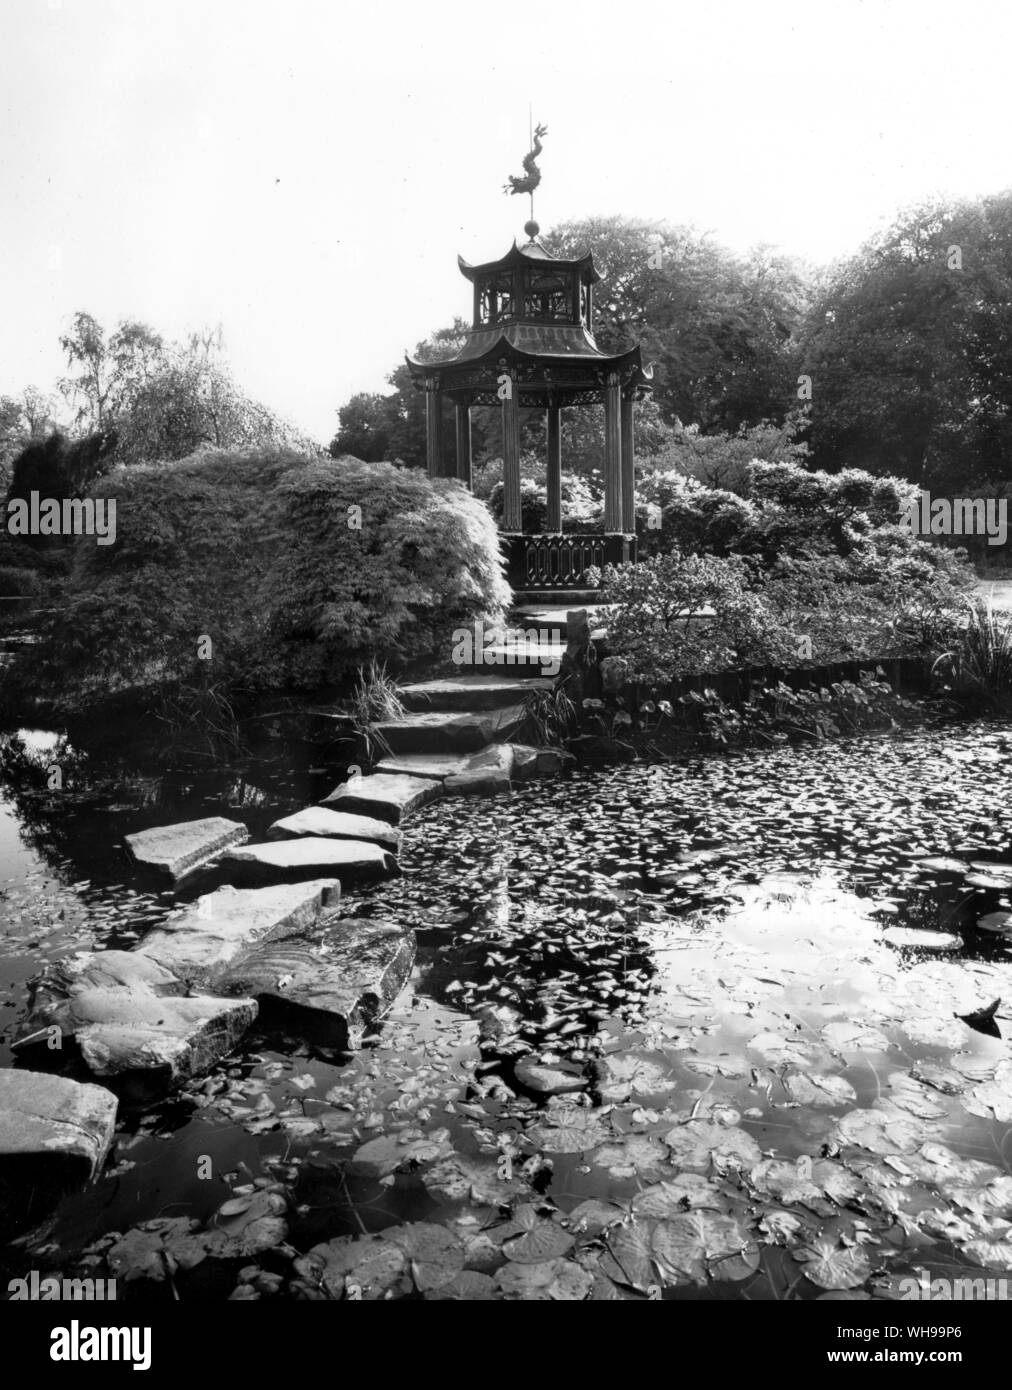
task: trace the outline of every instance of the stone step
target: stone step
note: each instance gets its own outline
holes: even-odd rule
[[[36,990],[32,1016],[28,1022],[29,1035],[42,1027],[56,1025],[64,1035],[74,1038],[89,1069],[98,1077],[127,1073],[156,1073],[166,1080],[188,1079],[207,1070],[231,1050],[258,1015],[255,1000],[184,993],[185,987],[173,972],[142,952],[112,951],[81,953],[47,968]]]
[[[406,815],[442,794],[442,783],[433,779],[389,773],[374,773],[353,778],[335,789],[321,804],[336,809],[374,817],[396,826]]]
[[[340,882],[331,876],[297,884],[245,889],[224,886],[171,913],[161,924],[150,931],[131,955],[152,959],[188,985],[205,984],[213,973],[268,936],[305,934],[314,926],[324,908],[336,905],[340,897]]]
[[[432,710],[414,713],[400,720],[384,721],[373,726],[378,737],[383,739],[393,754],[408,753],[476,752],[493,743],[507,739],[523,725],[526,716],[523,706],[514,704],[493,710],[463,713],[452,710]]]
[[[554,639],[547,642],[529,643],[525,642],[497,644],[484,649],[470,666],[466,664],[461,665],[461,671],[480,671],[489,672],[490,668],[516,679],[527,680],[534,678],[552,679],[558,675],[566,648],[566,642],[561,639]]]
[[[462,772],[467,766],[472,755],[468,754],[422,754],[406,753],[385,758],[376,764],[375,771],[380,774],[402,774],[442,782],[445,778]]]
[[[331,810],[321,806],[311,806],[272,823],[267,832],[268,840],[279,840],[307,836],[372,841],[397,854],[400,850],[402,836],[400,831],[386,822],[370,817]],[[400,771],[408,769],[385,769],[381,770]]]
[[[60,1162],[77,1169],[82,1182],[92,1178],[102,1166],[113,1138],[118,1104],[116,1096],[106,1088],[53,1075],[12,1068],[0,1069],[0,1171],[6,1184],[7,1171],[30,1162],[34,1183],[44,1178],[44,1166]]]
[[[526,631],[531,628],[549,633],[553,640],[565,643],[567,636],[567,619],[570,612],[582,610],[586,613],[587,621],[590,627],[592,640],[601,642],[607,635],[606,625],[597,616],[603,611],[600,606],[543,606],[531,605],[514,609],[510,626]]]
[[[435,708],[451,711],[485,711],[520,703],[533,688],[551,689],[551,680],[519,679],[505,672],[493,674],[462,675],[458,678],[434,680],[408,685],[401,688],[400,697],[406,708],[412,711],[425,711]]]
[[[249,844],[228,852],[222,860],[222,867],[246,881],[262,882],[330,875],[359,880],[383,878],[400,872],[396,858],[388,849],[371,841],[312,836],[304,836],[295,839]]]
[[[271,939],[245,954],[216,979],[216,988],[256,997],[266,1009],[269,1005],[295,1015],[293,1022],[327,1045],[347,1050],[360,1047],[363,1030],[387,1012],[410,975],[416,950],[414,932],[389,922],[328,916],[321,924],[322,934],[318,940]]]
[[[245,825],[218,816],[204,819],[153,828],[125,836],[125,843],[132,858],[138,865],[165,873],[177,880],[203,866],[223,851],[248,839],[249,833]]]

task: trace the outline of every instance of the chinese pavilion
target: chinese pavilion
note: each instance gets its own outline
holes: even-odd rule
[[[574,259],[558,259],[539,241],[539,225],[532,219],[525,224],[526,244],[514,244],[502,259],[474,266],[457,257],[461,273],[473,285],[473,323],[463,347],[453,358],[430,363],[406,358],[416,389],[425,390],[428,470],[432,478],[449,473],[471,488],[471,406],[500,407],[504,479],[503,538],[508,553],[509,579],[514,589],[532,592],[587,587],[584,576],[589,567],[635,561],[634,476],[634,403],[651,390],[651,370],[643,368],[639,345],[613,356],[600,351],[593,336],[594,288],[601,278],[590,251]],[[600,403],[604,404],[605,424],[603,531],[596,534],[562,534],[560,411]],[[547,449],[547,531],[539,534],[525,533],[521,502],[520,410],[544,411]],[[442,435],[445,398],[453,402],[456,438],[456,471],[443,465]]]

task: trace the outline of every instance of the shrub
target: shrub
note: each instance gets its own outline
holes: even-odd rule
[[[454,627],[500,617],[510,595],[502,574],[497,533],[486,508],[452,480],[431,481],[418,471],[345,459],[307,460],[305,456],[271,451],[247,453],[207,450],[175,462],[118,469],[103,481],[102,492],[117,501],[117,543],[101,548],[86,537],[78,540],[64,604],[43,632],[43,640],[25,659],[33,679],[71,704],[125,689],[152,692],[180,683],[203,687],[210,678],[221,697],[231,700],[269,690],[313,689],[346,681],[376,656],[404,665],[439,652]],[[211,661],[199,660],[198,638],[210,638]]]
[[[596,499],[585,479],[574,474],[563,474],[561,481],[563,525],[564,530],[580,529],[599,523],[602,508],[600,500]],[[522,478],[521,483],[522,513],[525,532],[545,532],[547,528],[547,490],[543,482]],[[498,526],[503,518],[504,483],[498,480],[491,488],[487,503]],[[544,469],[540,472],[543,480]]]
[[[608,607],[609,653],[624,660],[631,680],[650,684],[665,683],[680,675],[738,668],[746,665],[787,659],[793,652],[790,636],[754,588],[755,574],[743,559],[670,553],[640,563],[605,570],[603,600]]]
[[[958,633],[952,647],[938,658],[933,669],[950,683],[957,694],[982,696],[986,699],[1007,699],[1012,693],[1012,620],[1006,615],[995,611],[990,599],[978,599],[968,604],[968,621]]]

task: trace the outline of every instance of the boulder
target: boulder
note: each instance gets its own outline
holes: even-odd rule
[[[359,1047],[364,1030],[387,1012],[410,975],[415,955],[414,932],[380,920],[327,918],[323,938],[312,942],[290,938],[268,940],[246,953],[216,977],[217,988],[239,991],[302,1016],[300,1022],[329,1045],[347,1050]]]
[[[0,1070],[0,1162],[5,1168],[11,1159],[31,1160],[33,1164],[58,1156],[79,1170],[83,1180],[93,1178],[104,1162],[113,1138],[118,1103],[115,1094],[103,1087],[58,1076],[9,1068]]]
[[[109,952],[81,953],[47,968],[34,990],[32,1015],[26,1027],[29,1033],[55,1024],[65,1036],[74,1037],[89,1069],[100,1077],[130,1072],[158,1072],[173,1080],[200,1074],[229,1052],[254,1020],[258,1011],[254,1000],[183,994],[184,985],[159,963],[136,952]]]
[[[137,864],[166,873],[177,879],[207,863],[223,851],[248,839],[248,831],[245,825],[219,817],[205,819],[154,828],[125,836],[125,843],[132,858]]]
[[[386,822],[375,818],[331,810],[322,806],[311,806],[274,822],[267,831],[268,839],[284,839],[303,836],[373,841],[395,854],[399,852],[402,838],[401,832]]]
[[[515,780],[526,780],[537,775],[538,749],[524,744],[512,744],[513,758],[513,776]]]
[[[340,786],[322,801],[323,805],[346,811],[372,816],[395,825],[406,815],[442,794],[442,783],[431,779],[395,774],[372,774],[353,778]]]
[[[389,850],[370,841],[306,836],[298,839],[252,844],[230,851],[223,857],[223,867],[231,868],[248,879],[258,880],[327,875],[373,879],[399,873],[398,861]]]
[[[332,878],[319,878],[304,883],[241,890],[226,886],[169,915],[159,927],[152,929],[128,959],[148,958],[188,983],[205,982],[213,972],[268,935],[305,933],[318,919],[323,908],[337,904],[340,894],[340,882]],[[117,953],[105,952],[101,960]]]

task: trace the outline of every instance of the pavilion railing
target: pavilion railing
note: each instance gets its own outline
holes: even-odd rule
[[[587,580],[586,575],[591,568],[601,569],[608,564],[618,564],[636,560],[636,538],[632,536],[570,533],[512,536],[508,538],[509,582],[514,589],[525,590],[547,589],[560,590],[596,587]]]

